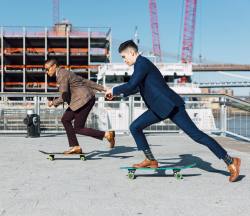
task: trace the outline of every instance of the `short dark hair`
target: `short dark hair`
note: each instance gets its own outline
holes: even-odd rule
[[[120,44],[119,49],[118,48],[119,53],[120,53],[126,49],[130,47],[131,48],[133,48],[137,53],[138,51],[138,47],[133,40],[128,40]]]
[[[45,63],[46,64],[50,64],[50,66],[54,65],[54,63],[57,67],[58,65],[58,63],[56,59],[48,59],[50,60],[46,60]]]

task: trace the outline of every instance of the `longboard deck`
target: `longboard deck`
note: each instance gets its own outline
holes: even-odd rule
[[[192,163],[194,164],[190,164],[181,166],[165,167],[151,168],[142,168],[126,167],[120,167],[120,169],[124,169],[128,171],[128,178],[131,179],[135,179],[135,174],[136,170],[151,170],[155,171],[166,170],[172,170],[174,175],[177,179],[183,179],[183,177],[181,173],[180,172],[181,170],[191,168],[197,165],[195,164],[197,163]]]
[[[77,157],[75,156],[79,157],[80,160],[85,161],[86,159],[86,157],[84,153],[78,154],[69,154],[67,155],[62,152],[47,152],[40,150],[38,151],[44,154],[49,156],[46,158],[51,161],[53,161],[57,158],[54,157],[57,155],[68,157]]]

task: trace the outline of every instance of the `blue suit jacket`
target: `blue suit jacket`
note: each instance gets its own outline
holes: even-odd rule
[[[147,107],[156,114],[159,118],[163,119],[167,118],[170,113],[174,107],[184,105],[184,102],[181,97],[177,94],[171,89],[169,87],[166,83],[162,75],[156,66],[150,61],[146,58],[139,55],[134,65],[134,71],[129,82],[113,88],[113,95],[118,95],[123,94],[123,96],[128,96],[136,93],[140,91],[140,93]]]

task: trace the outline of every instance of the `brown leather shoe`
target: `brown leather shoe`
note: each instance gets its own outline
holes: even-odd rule
[[[133,167],[136,168],[158,168],[158,162],[155,160],[150,160],[146,159],[140,163],[137,164],[133,164]]]
[[[239,158],[233,158],[233,163],[228,166],[228,169],[231,175],[230,174],[229,181],[232,182],[236,181],[239,176],[240,171],[241,159]]]
[[[115,144],[115,131],[108,131],[107,134],[106,138],[110,144],[110,148],[114,148]]]
[[[64,152],[65,155],[72,154],[82,154],[82,150],[80,146],[73,146],[75,147],[71,147],[69,150],[65,151]]]

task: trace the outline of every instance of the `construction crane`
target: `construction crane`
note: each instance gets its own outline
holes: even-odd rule
[[[156,0],[149,0],[150,19],[151,27],[152,36],[153,52],[154,56],[156,56],[160,62],[161,60],[162,62],[162,55],[160,45],[160,38],[158,26],[158,14],[157,9]]]
[[[183,33],[182,46],[181,61],[184,63],[191,63],[192,61],[193,45],[194,41],[195,25],[196,14],[197,0],[185,0],[185,7],[184,26]]]
[[[54,25],[59,23],[59,6],[60,2],[59,1],[61,0],[53,0],[53,23]]]

